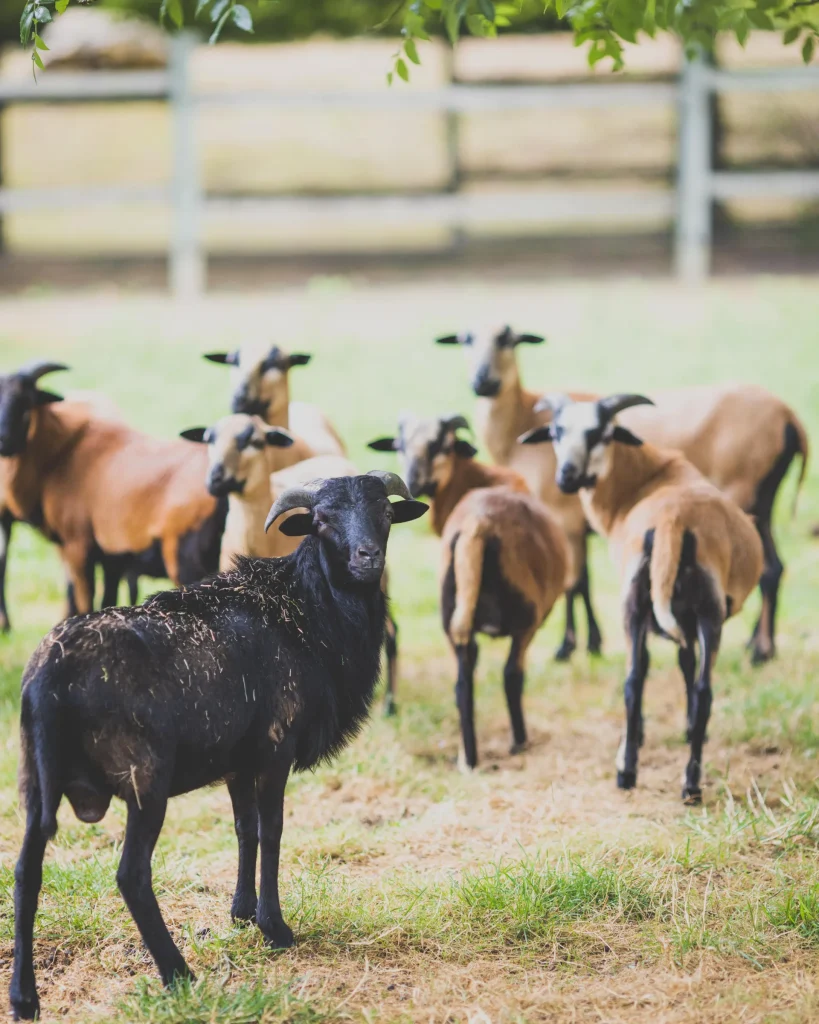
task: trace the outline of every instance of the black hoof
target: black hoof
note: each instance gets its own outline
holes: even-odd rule
[[[600,656],[602,652],[602,638],[600,632],[592,632],[589,636],[587,648],[589,656]]]
[[[252,901],[243,899],[239,900],[234,900],[231,910],[231,917],[234,922],[242,924],[256,921],[256,910],[257,902],[255,898]]]
[[[20,996],[11,996],[12,1019],[15,1021],[24,1020],[33,1020],[39,1018],[40,1014],[40,1004],[36,991],[32,996],[27,998]]]
[[[752,646],[751,663],[754,666],[759,666],[773,659],[775,652],[773,648],[767,651],[761,650],[757,645]]]
[[[684,803],[688,805],[699,805],[702,801],[702,792],[700,788],[689,787],[687,785],[682,788],[682,798]]]
[[[9,633],[11,630],[11,626],[8,618],[4,616],[0,616],[0,632],[5,633]]]
[[[266,945],[273,949],[286,949],[292,947],[295,942],[293,933],[283,920],[274,924],[270,924],[261,929],[264,936]]]
[[[576,648],[576,644],[573,640],[565,639],[555,653],[554,657],[555,661],[562,662],[569,661]]]
[[[617,771],[617,787],[620,789],[627,790],[635,788],[636,784],[637,776],[636,772],[632,771]]]
[[[397,703],[392,695],[388,694],[385,698],[384,702],[383,711],[384,717],[393,717],[397,715],[398,711]]]
[[[523,753],[529,749],[529,745],[527,739],[519,743],[515,742],[511,746],[509,751],[510,755],[517,755]]]

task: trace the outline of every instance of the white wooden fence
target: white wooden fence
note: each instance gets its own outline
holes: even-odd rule
[[[188,59],[197,41],[187,33],[173,39],[168,71],[42,74],[37,82],[0,82],[0,109],[11,104],[166,99],[173,109],[173,180],[165,189],[128,186],[32,189],[0,188],[0,215],[22,209],[172,202],[173,222],[169,254],[169,285],[173,293],[184,298],[203,293],[206,283],[206,259],[201,228],[209,214],[228,211],[235,218],[271,213],[278,224],[303,224],[328,220],[358,222],[375,219],[382,224],[428,224],[462,231],[483,224],[524,225],[536,220],[569,223],[630,214],[662,218],[675,222],[675,269],[681,280],[698,281],[709,275],[711,251],[711,214],[713,201],[750,197],[819,198],[819,171],[745,173],[714,170],[711,166],[711,94],[733,91],[760,92],[819,89],[819,67],[740,72],[713,69],[699,62],[688,63],[677,83],[619,82],[517,86],[452,85],[436,90],[283,94],[270,91],[215,93],[191,91]],[[199,109],[232,105],[274,107],[279,110],[322,109],[409,111],[437,111],[451,118],[459,114],[490,111],[595,109],[676,105],[678,112],[679,153],[676,193],[649,188],[559,191],[546,188],[518,193],[469,193],[453,189],[432,194],[309,197],[284,195],[250,198],[204,195],[196,146],[196,120]]]

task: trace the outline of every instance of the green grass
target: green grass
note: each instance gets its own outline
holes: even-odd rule
[[[392,586],[401,633],[400,715],[392,721],[378,716],[333,765],[290,781],[284,836],[282,897],[299,945],[285,954],[270,954],[255,928],[234,927],[228,919],[236,844],[225,790],[206,791],[173,801],[155,860],[155,885],[166,919],[200,981],[164,993],[117,891],[115,877],[125,818],[117,805],[99,826],[83,826],[62,809],[60,832],[48,852],[35,945],[44,1011],[71,1019],[163,1022],[463,1021],[618,1020],[661,1022],[816,1019],[815,958],[819,932],[819,795],[815,757],[819,748],[819,544],[808,536],[819,516],[819,477],[811,468],[795,521],[789,518],[792,476],[777,514],[777,534],[788,571],[779,608],[780,657],[760,670],[750,669],[744,646],[759,600],[728,626],[716,674],[703,808],[686,810],[678,799],[684,761],[683,692],[672,647],[653,641],[639,787],[627,796],[614,789],[613,762],[621,723],[624,658],[616,580],[602,540],[591,543],[593,590],[604,628],[605,657],[558,666],[550,658],[562,632],[563,610],[557,609],[533,646],[525,703],[534,747],[523,759],[508,757],[508,728],[500,678],[506,645],[482,643],[476,701],[481,771],[465,779],[454,768],[458,731],[452,696],[453,674],[437,616],[437,543],[424,522],[396,529],[389,543]],[[131,423],[163,436],[216,419],[227,405],[228,374],[197,356],[260,335],[316,356],[309,367],[292,373],[294,396],[316,401],[331,414],[363,469],[394,464],[366,450],[366,440],[393,430],[399,410],[471,412],[472,404],[460,355],[431,345],[436,334],[489,320],[547,334],[550,344],[521,352],[524,379],[534,387],[636,390],[728,379],[756,380],[788,399],[819,438],[818,293],[812,281],[726,282],[688,293],[660,284],[560,285],[440,281],[374,288],[340,279],[319,279],[305,289],[259,298],[216,297],[194,309],[151,298],[35,299],[0,302],[0,365],[12,367],[37,356],[63,359],[74,369],[48,386],[102,389],[118,402]],[[15,527],[9,572],[9,600],[14,632],[0,640],[0,963],[11,963],[13,866],[22,831],[15,784],[20,673],[39,638],[61,614],[63,578],[56,549],[26,527]]]

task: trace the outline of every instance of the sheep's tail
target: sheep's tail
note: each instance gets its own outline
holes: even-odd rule
[[[474,618],[481,587],[485,542],[479,521],[466,522],[455,541],[452,554],[455,583],[455,605],[449,625],[449,637],[456,646],[468,644],[474,629]]]
[[[57,811],[63,795],[60,784],[59,739],[59,706],[54,693],[45,683],[41,671],[23,689],[21,720],[22,771],[24,776],[21,780],[27,811],[36,813],[39,805],[41,831],[46,839],[52,838],[57,832]]]
[[[686,643],[684,634],[672,612],[671,604],[683,549],[684,529],[676,517],[671,517],[663,521],[655,527],[650,557],[650,582],[652,606],[656,620],[663,632],[684,647]]]
[[[792,519],[796,515],[799,497],[806,476],[808,464],[809,444],[807,433],[804,426],[794,413],[791,418],[791,424],[796,433],[798,440],[798,450],[796,454],[801,457],[801,467],[792,503],[791,513]]]

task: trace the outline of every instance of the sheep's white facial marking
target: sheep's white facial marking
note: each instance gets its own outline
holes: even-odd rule
[[[427,495],[433,496],[438,487],[445,484],[451,472],[451,456],[454,433],[443,428],[442,422],[439,418],[421,419],[406,413],[399,421],[398,454],[403,476],[413,496]]]
[[[250,492],[260,486],[268,487],[268,466],[264,451],[266,444],[264,424],[257,418],[239,413],[222,419],[212,429],[208,447],[208,488],[215,494]]]
[[[245,347],[240,351],[239,365],[231,368],[231,385],[233,397],[233,412],[264,416],[272,410],[287,404],[289,398],[287,374],[289,356],[277,346]]]
[[[557,414],[550,425],[557,464],[556,479],[559,487],[566,493],[574,493],[582,487],[591,487],[607,472],[610,457],[609,448],[614,432],[614,422],[603,423],[596,403],[580,402],[567,404]]]

